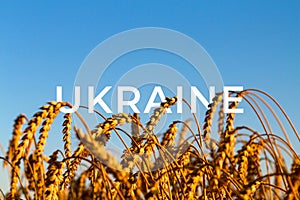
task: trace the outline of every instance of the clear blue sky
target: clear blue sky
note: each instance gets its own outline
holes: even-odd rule
[[[298,131],[300,126],[300,95],[298,87],[300,86],[300,0],[282,1],[277,0],[267,1],[239,1],[234,1],[134,1],[111,1],[111,3],[97,1],[21,1],[10,3],[0,1],[0,87],[1,91],[0,108],[0,141],[6,148],[10,137],[14,118],[20,113],[24,113],[30,116],[42,105],[47,101],[55,99],[55,86],[63,85],[66,96],[70,96],[77,71],[83,60],[92,49],[101,42],[114,34],[134,28],[151,26],[168,28],[182,32],[194,39],[204,47],[216,63],[223,78],[225,85],[242,85],[246,88],[258,88],[266,91],[276,98],[286,110],[294,122]],[[2,181],[0,187],[6,189],[7,184]]]

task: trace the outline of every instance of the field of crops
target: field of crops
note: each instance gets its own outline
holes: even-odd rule
[[[291,144],[300,144],[300,139],[296,129],[289,118],[279,104],[269,95],[259,90],[250,89],[230,95],[240,97],[251,106],[264,131],[260,132],[254,127],[236,124],[235,114],[223,112],[222,94],[217,94],[209,106],[204,121],[199,121],[195,115],[189,120],[184,121],[180,120],[173,121],[160,137],[155,128],[162,116],[166,114],[166,109],[176,104],[177,97],[167,98],[159,107],[155,109],[148,122],[141,122],[138,114],[129,114],[123,113],[115,114],[108,118],[103,117],[103,122],[93,127],[88,127],[84,120],[78,112],[70,114],[59,113],[62,106],[73,107],[68,102],[50,102],[41,108],[31,119],[22,114],[15,119],[12,136],[6,155],[2,157],[4,167],[10,170],[10,191],[1,198],[10,199],[141,199],[241,199],[300,199],[300,159],[299,154]],[[61,138],[64,144],[64,149],[53,149],[52,154],[46,155],[44,150],[53,123],[60,114],[64,117]],[[124,148],[123,154],[119,159],[106,150],[108,142],[113,134],[118,136],[119,140],[123,142]],[[84,130],[72,123],[75,116],[79,118],[84,125]],[[274,133],[272,129],[273,120],[281,130],[281,134]],[[79,146],[71,145],[71,135],[79,140]],[[272,124],[270,117],[265,115],[263,107],[273,114]],[[130,130],[121,129],[123,124],[130,124]],[[233,109],[238,106],[238,102],[232,102],[229,107]],[[288,139],[291,135],[298,140],[293,143]],[[190,126],[191,121],[196,124],[196,128]],[[125,142],[125,138],[129,138],[130,143]],[[274,107],[281,112],[279,116]],[[185,100],[185,107],[190,105]],[[218,129],[213,129],[213,124]],[[270,100],[273,106],[269,105]]]

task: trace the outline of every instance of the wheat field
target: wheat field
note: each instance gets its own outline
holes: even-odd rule
[[[295,143],[299,145],[300,139],[296,129],[283,109],[274,98],[262,91],[254,89],[249,89],[238,93],[231,93],[232,96],[242,97],[244,101],[250,105],[261,125],[263,131],[258,131],[253,127],[237,124],[235,114],[223,112],[222,94],[217,94],[214,98],[207,111],[204,120],[200,122],[195,115],[189,120],[184,121],[180,120],[173,121],[160,138],[155,128],[158,123],[168,108],[176,104],[177,97],[167,98],[159,107],[155,109],[148,122],[142,123],[137,113],[129,114],[123,113],[115,114],[108,118],[103,117],[103,122],[90,128],[78,112],[70,114],[59,113],[62,106],[73,107],[69,102],[50,102],[42,107],[30,120],[23,113],[15,119],[12,135],[6,155],[1,157],[4,168],[8,168],[10,173],[10,191],[6,194],[2,193],[2,199],[120,199],[185,199],[189,200],[196,199],[210,200],[215,199],[300,199],[300,158],[290,140],[289,135],[297,138]],[[64,149],[52,149],[53,154],[46,155],[45,148],[48,136],[51,132],[51,126],[58,116],[63,116],[64,120],[62,125],[61,138],[64,144]],[[116,135],[124,144],[123,156],[118,158],[105,149],[112,135]],[[276,125],[280,127],[282,134],[273,133],[271,119],[265,113],[263,106],[271,112]],[[75,116],[79,118],[84,126],[84,130],[72,123]],[[71,136],[78,138],[79,143],[76,147],[71,144]],[[237,108],[239,102],[231,102],[230,108]],[[123,130],[124,124],[129,124],[129,130]],[[281,119],[275,111],[274,105],[280,112]],[[196,128],[190,126],[191,122],[196,123]],[[189,107],[189,103],[184,99],[185,105]],[[130,143],[125,143],[125,138],[129,139]],[[287,123],[291,131],[287,131]],[[273,102],[272,107],[268,102]]]

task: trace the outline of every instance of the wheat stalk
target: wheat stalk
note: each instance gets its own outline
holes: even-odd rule
[[[177,102],[177,98],[167,98],[159,107],[155,109],[149,120],[144,126],[137,114],[118,113],[106,118],[91,131],[79,113],[75,113],[81,121],[86,129],[85,133],[80,129],[75,127],[74,132],[79,141],[72,152],[71,133],[73,114],[64,114],[62,146],[63,150],[55,149],[48,159],[45,150],[46,145],[53,121],[57,120],[62,106],[73,107],[68,102],[50,102],[32,117],[22,132],[22,127],[27,118],[22,114],[15,119],[12,137],[5,158],[1,157],[4,162],[4,167],[9,167],[11,172],[10,185],[10,191],[5,195],[6,199],[78,199],[131,199],[135,200],[146,199],[249,199],[282,199],[291,200],[300,198],[300,159],[298,153],[292,146],[287,134],[286,129],[276,113],[259,94],[264,95],[276,104],[287,120],[296,137],[300,136],[284,111],[276,101],[265,93],[261,91],[250,89],[232,95],[244,98],[246,103],[252,108],[262,126],[264,132],[260,132],[247,126],[236,126],[235,114],[231,113],[224,115],[221,94],[217,95],[210,104],[203,123],[203,136],[200,130],[200,123],[194,114],[194,121],[197,126],[197,131],[191,130],[190,121],[172,121],[160,140],[155,128],[165,111]],[[110,137],[115,133],[124,145],[124,151],[122,157],[118,158],[110,153],[107,149]],[[270,110],[275,120],[269,119],[261,106],[252,96],[257,97]],[[277,122],[285,138],[283,138],[273,132],[271,121]],[[219,108],[216,134],[212,132],[213,118]],[[127,123],[131,125],[130,131],[119,127]],[[232,102],[230,108],[237,108],[238,102]],[[34,133],[40,129],[38,140]],[[290,168],[287,156],[291,158],[292,164]],[[186,136],[187,131],[192,133],[191,137]],[[178,131],[178,124],[182,125],[181,131]],[[23,161],[25,167],[20,167]],[[219,138],[213,138],[217,134]]]

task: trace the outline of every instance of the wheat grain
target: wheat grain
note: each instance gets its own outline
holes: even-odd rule
[[[204,120],[204,136],[200,131],[195,135],[188,121],[174,121],[165,132],[162,137],[161,142],[155,132],[155,127],[168,108],[176,103],[176,97],[167,99],[155,110],[145,127],[140,121],[139,117],[136,113],[132,115],[123,113],[113,115],[100,124],[91,133],[84,119],[80,118],[87,131],[87,135],[75,127],[74,131],[80,142],[73,153],[71,149],[71,130],[72,114],[64,114],[63,133],[62,141],[64,152],[56,149],[49,159],[44,151],[51,125],[56,118],[62,105],[71,107],[70,103],[50,102],[30,119],[22,137],[22,126],[26,119],[25,115],[20,115],[15,121],[13,133],[6,156],[5,165],[9,164],[11,172],[10,187],[10,192],[5,195],[6,199],[18,199],[23,196],[27,199],[129,199],[135,200],[146,199],[247,199],[299,199],[300,179],[300,159],[296,152],[291,145],[278,135],[267,133],[261,134],[246,126],[235,128],[235,114],[229,112],[226,116],[226,124],[224,129],[224,117],[222,99],[217,95],[209,107]],[[107,151],[105,146],[111,135],[114,130],[125,147],[121,162],[117,158]],[[213,115],[220,106],[218,121],[218,128],[219,138],[212,138]],[[283,155],[288,155],[294,159],[290,172],[288,170],[288,163],[283,160]],[[131,123],[131,133],[118,127],[126,123]],[[41,124],[39,140],[35,143],[35,133]],[[177,139],[178,123],[182,123],[182,129]],[[194,137],[184,137],[187,130],[193,133]],[[119,131],[125,133],[129,140],[125,141]],[[236,108],[238,103],[233,101],[229,108]],[[202,149],[201,136],[203,136],[206,148]],[[19,179],[22,173],[26,174],[24,179]],[[243,98],[244,92],[235,95]],[[131,142],[131,147],[127,147],[127,141]],[[250,131],[250,134],[242,132],[243,130]],[[24,168],[19,167],[23,160]],[[296,136],[298,134],[291,124]],[[60,152],[62,160],[58,160]],[[47,168],[43,169],[46,163]]]

